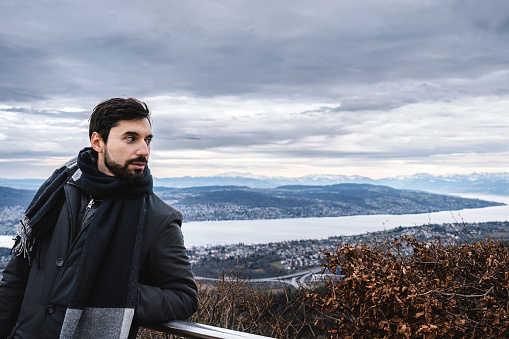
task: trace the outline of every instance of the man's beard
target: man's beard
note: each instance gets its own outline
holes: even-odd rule
[[[128,166],[132,163],[143,163],[147,164],[147,159],[141,156],[137,158],[126,161],[123,166],[120,164],[110,160],[108,154],[107,149],[105,149],[104,156],[104,161],[105,165],[112,174],[116,177],[127,181],[132,183],[136,183],[142,180],[147,170],[147,166],[145,166],[143,170],[139,169],[129,170]]]

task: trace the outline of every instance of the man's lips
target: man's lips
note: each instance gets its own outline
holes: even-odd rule
[[[136,169],[143,169],[146,165],[146,163],[142,162],[133,162],[129,164],[131,165]]]

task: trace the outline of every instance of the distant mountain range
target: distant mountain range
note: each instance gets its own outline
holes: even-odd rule
[[[332,185],[344,183],[350,183],[382,185],[400,189],[409,189],[440,193],[474,193],[498,195],[509,195],[509,173],[476,173],[464,175],[458,174],[454,175],[438,176],[422,173],[406,176],[400,176],[376,179],[360,176],[332,175],[312,175],[293,178],[256,176],[249,174],[232,173],[219,176],[197,177],[155,178],[153,183],[157,186],[181,188],[187,187],[224,185],[245,186],[253,188],[273,188],[286,185]]]
[[[376,180],[375,183],[390,186],[396,188],[403,188],[446,193],[476,193],[509,196],[509,173],[476,173],[465,175],[434,176],[425,173],[408,176],[401,176]]]
[[[420,190],[441,193],[475,193],[499,195],[509,195],[509,173],[476,173],[465,175],[455,174],[457,175],[436,176],[425,173],[421,173],[408,176],[400,176],[378,179],[373,179],[361,176],[329,175],[312,175],[293,178],[257,176],[246,173],[230,173],[225,175],[202,177],[192,177],[154,178],[154,186],[180,188],[206,186],[246,186],[252,188],[273,188],[286,185],[332,185],[344,183],[357,183],[389,186],[394,188]],[[0,185],[15,188],[36,190],[43,181],[39,179],[0,179]]]

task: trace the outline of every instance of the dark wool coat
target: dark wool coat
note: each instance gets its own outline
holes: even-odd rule
[[[80,259],[88,228],[94,209],[86,213],[86,207],[90,199],[76,186],[68,184],[64,187],[65,199],[52,234],[42,238],[30,267],[25,259],[14,256],[3,273],[3,278],[0,284],[0,338],[6,338],[10,335],[14,338],[58,338],[64,317],[73,283],[76,276],[75,271]],[[176,319],[186,319],[197,310],[197,289],[186,252],[181,231],[182,214],[166,204],[153,193],[147,198],[147,210],[143,234],[138,290],[138,300],[129,338],[134,338],[139,325],[161,322]]]

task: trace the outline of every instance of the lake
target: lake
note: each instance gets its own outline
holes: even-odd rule
[[[449,211],[419,214],[391,215],[366,215],[339,217],[254,220],[214,221],[184,222],[182,229],[187,247],[242,243],[249,244],[277,242],[288,240],[319,239],[331,236],[362,234],[368,232],[387,230],[400,226],[418,226],[431,223],[436,224],[460,222],[468,222],[507,221],[509,217],[509,197],[467,194],[456,194],[466,198],[475,198],[506,203],[508,205],[476,209],[468,209],[457,211]],[[0,247],[12,247],[11,236],[0,236]]]

